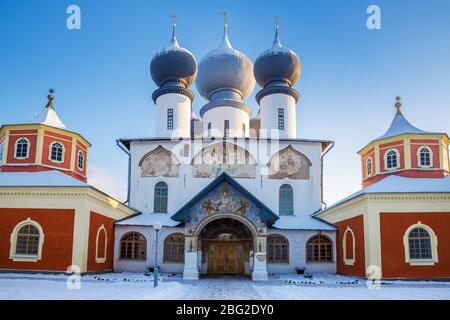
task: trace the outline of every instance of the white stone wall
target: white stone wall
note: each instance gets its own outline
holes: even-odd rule
[[[256,179],[239,178],[235,180],[276,213],[278,213],[278,190],[282,184],[287,183],[293,187],[294,193],[294,214],[299,215],[308,215],[321,208],[321,142],[288,141],[274,142],[268,148],[264,139],[257,140],[251,139],[246,142],[242,139],[237,144],[243,146],[247,143],[247,148],[251,155],[257,160]],[[165,181],[168,185],[168,214],[172,215],[213,180],[215,178],[192,178],[191,158],[205,146],[219,142],[197,140],[193,141],[189,140],[181,141],[159,140],[155,141],[131,142],[131,183],[130,206],[147,213],[153,211],[153,194],[155,184],[160,181]],[[267,163],[271,156],[288,145],[292,145],[297,150],[304,154],[312,163],[310,170],[310,179],[306,180],[276,179],[269,179],[267,175]],[[143,156],[160,145],[173,152],[181,161],[178,177],[142,177],[139,163]],[[183,157],[185,143],[189,145],[190,153],[188,157]]]
[[[211,123],[211,137],[224,137],[224,120],[229,120],[229,137],[244,137],[243,130],[243,124],[245,124],[245,137],[249,137],[249,114],[239,108],[223,106],[225,107],[217,107],[209,110],[204,113],[202,118],[203,120],[203,137],[208,137],[208,123]]]
[[[296,121],[296,105],[295,100],[291,95],[277,93],[268,95],[262,98],[260,102],[260,137],[275,137],[279,136],[279,138],[297,138]],[[278,109],[283,107],[284,113],[284,130],[278,130]]]
[[[191,133],[190,131],[191,125],[191,100],[185,95],[174,93],[161,95],[156,101],[155,112],[155,137],[190,137]],[[167,113],[169,108],[173,108],[173,130],[167,130]]]
[[[284,273],[296,273],[296,268],[305,268],[305,273],[315,273],[319,272],[336,273],[336,255],[335,232],[331,231],[322,231],[321,234],[329,237],[333,243],[333,262],[306,262],[306,242],[313,236],[318,234],[318,231],[308,230],[292,230],[268,229],[268,235],[279,234],[287,238],[289,242],[289,263],[267,263],[267,270],[269,274]]]
[[[116,225],[115,230],[114,268],[115,272],[144,272],[148,271],[148,267],[154,267],[155,265],[156,233],[152,227],[148,226],[126,226]],[[120,259],[120,240],[127,232],[139,232],[147,239],[147,251],[146,260],[128,260]],[[176,233],[184,233],[184,228],[170,227],[165,227],[160,231],[158,233],[158,266],[161,272],[170,273],[183,273],[184,263],[163,262],[163,257],[164,239],[171,234]]]

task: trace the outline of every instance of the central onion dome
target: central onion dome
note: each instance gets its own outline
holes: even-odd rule
[[[210,101],[218,99],[222,99],[241,100],[247,98],[253,91],[255,84],[253,73],[253,65],[249,58],[242,53],[231,46],[225,27],[222,41],[218,48],[208,53],[201,61],[199,65],[199,71],[196,83],[197,88],[202,97]]]
[[[190,51],[180,46],[176,38],[175,31],[175,25],[174,23],[172,38],[168,46],[167,46],[155,54],[151,62],[150,69],[151,76],[154,82],[160,89],[156,90],[153,95],[154,102],[160,95],[171,92],[181,93],[186,95],[193,99],[193,93],[186,89],[195,81],[197,74],[197,63],[195,58]]]

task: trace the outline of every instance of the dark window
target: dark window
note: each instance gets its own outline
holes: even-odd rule
[[[78,154],[78,162],[77,166],[79,170],[83,170],[84,166],[84,155],[82,151],[80,150]]]
[[[50,160],[60,162],[64,161],[63,160],[63,150],[64,152],[63,145],[59,142],[55,142],[51,145],[51,149]]]
[[[184,263],[184,252],[185,238],[183,234],[178,233],[174,234],[168,236],[164,241],[164,246],[163,261],[168,262],[177,262]]]
[[[285,263],[289,262],[289,244],[288,240],[284,237],[280,235],[269,235],[267,241],[268,262],[276,263],[279,262],[285,262]]]
[[[147,243],[145,237],[141,234],[137,232],[132,232],[125,234],[122,238],[120,242],[120,259],[139,260],[146,260],[146,251]]]
[[[224,137],[227,138],[229,137],[229,120],[224,120]]]
[[[332,246],[332,241],[327,237],[323,235],[317,235],[310,238],[307,242],[307,261],[316,262],[327,262],[332,261],[332,255],[333,257],[332,251],[333,247]]]
[[[411,260],[422,259],[432,259],[431,246],[431,241],[429,233],[425,229],[421,228],[415,228],[410,232],[408,237],[409,243],[409,252]]]
[[[394,150],[389,150],[386,156],[386,165],[387,169],[394,169],[398,167],[398,156],[396,151]]]
[[[211,137],[211,122],[209,122],[207,128],[208,132],[207,133],[208,137]]]
[[[15,157],[18,158],[27,158],[28,156],[28,149],[29,145],[28,144],[28,140],[22,138],[18,140],[16,146],[16,153]]]
[[[246,125],[244,124],[242,124],[242,134],[245,138],[246,134]]]
[[[423,146],[420,150],[420,166],[431,166],[431,156],[430,151],[428,148],[424,147]]]
[[[285,184],[280,187],[279,192],[279,215],[292,215],[294,214],[293,201],[293,190],[291,186],[286,184]]]
[[[164,182],[158,182],[155,187],[154,194],[154,212],[157,213],[167,213],[168,203],[168,187],[166,183]]]
[[[279,108],[278,111],[278,129],[280,130],[284,130],[285,128],[284,110],[283,108]]]
[[[171,108],[170,107],[167,111],[167,129],[169,130],[173,130],[173,109]]]

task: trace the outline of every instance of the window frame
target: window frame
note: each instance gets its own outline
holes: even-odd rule
[[[168,234],[165,238],[163,242],[163,263],[185,263],[185,235],[182,233],[176,232],[174,233]],[[168,242],[172,237],[181,237],[182,241],[178,242],[174,241]],[[175,256],[170,255],[175,252]],[[174,248],[171,247],[176,247]]]
[[[27,218],[27,219],[18,223],[14,228],[10,236],[10,253],[9,258],[14,261],[21,262],[36,262],[42,259],[42,252],[45,236],[42,228],[39,223],[30,219],[32,218]],[[19,232],[23,227],[28,226],[26,225],[31,225],[37,229],[39,233],[38,247],[38,251],[36,255],[22,254],[16,254],[17,247],[17,243]]]
[[[418,221],[417,223],[412,225],[407,228],[404,234],[403,239],[405,262],[406,263],[412,266],[432,266],[438,262],[438,239],[432,228]],[[409,236],[412,230],[420,228],[428,232],[430,237],[431,255],[431,259],[411,259],[410,255]]]
[[[230,136],[230,120],[226,119],[225,121],[224,119],[224,138],[229,138]]]
[[[366,175],[367,177],[371,177],[373,174],[373,162],[372,157],[368,157],[366,160]],[[370,172],[369,170],[370,167]]]
[[[65,144],[58,140],[54,140],[56,141],[52,141],[49,145],[49,149],[48,160],[54,163],[63,164],[65,161],[65,156],[66,150],[64,145]],[[62,149],[61,154],[61,160],[53,159],[52,160],[53,150],[55,144],[57,144],[61,145]]]
[[[312,236],[306,241],[306,262],[309,263],[334,263],[334,244],[331,238],[323,234],[316,234]],[[312,241],[316,238],[321,238],[326,239],[329,241],[330,249],[330,259],[322,259],[321,256],[321,250],[322,250],[321,246],[325,244],[319,243],[318,244]],[[318,255],[319,259],[318,260],[314,259],[309,256],[309,249],[310,245],[314,249],[314,247],[318,247],[319,251]],[[314,251],[313,252],[313,257],[314,255]]]
[[[384,154],[384,166],[386,171],[391,171],[396,170],[400,168],[400,152],[395,148],[389,148]],[[391,152],[395,152],[396,156],[396,166],[394,167],[389,168],[388,163],[388,154]]]
[[[25,160],[29,158],[30,153],[30,149],[31,143],[29,139],[25,137],[21,137],[15,141],[14,146],[14,159],[19,160]],[[26,152],[26,156],[22,157],[23,156],[18,157],[17,155],[18,147],[19,142],[23,140],[25,140],[27,144]]]
[[[168,206],[169,192],[169,188],[168,184],[164,181],[159,181],[155,183],[153,190],[153,213],[168,213]],[[159,196],[156,195],[156,191],[159,185],[160,186],[164,184],[165,186],[166,192],[166,196]],[[165,212],[162,207],[161,202],[165,197]],[[157,197],[158,197],[160,205],[159,206],[158,211],[156,207],[157,203]]]
[[[344,233],[342,241],[342,246],[343,250],[342,251],[343,255],[343,259],[344,265],[348,265],[353,266],[355,263],[356,259],[355,255],[356,251],[355,249],[356,245],[355,241],[356,241],[355,235],[352,229],[348,226],[347,227]],[[347,256],[347,236],[350,234],[352,238],[352,258],[349,259]]]
[[[172,108],[168,108],[167,111],[167,130],[174,130],[174,109]]]
[[[95,259],[96,263],[105,263],[107,259],[107,245],[108,241],[107,236],[107,232],[105,227],[103,224],[98,228],[96,238],[96,242]],[[99,242],[100,232],[103,232],[104,234],[105,239],[103,256],[99,257]]]
[[[119,243],[119,260],[138,261],[147,261],[147,239],[141,232],[135,231],[130,231],[121,236]],[[131,256],[130,259],[126,253],[124,258],[122,248],[125,242],[127,244],[131,244]],[[124,240],[125,237],[132,235],[138,235],[139,239],[141,237],[144,239],[138,240],[134,239],[130,240]],[[143,246],[142,250],[135,245],[141,245]],[[143,252],[143,256],[141,256],[141,252]],[[126,252],[128,252],[128,246]]]
[[[83,171],[85,166],[84,165],[85,159],[84,152],[81,150],[79,150],[77,154],[77,168],[78,170]],[[81,165],[80,167],[80,164],[80,154],[82,158]]]
[[[282,131],[285,130],[285,109],[283,108],[278,108],[278,114],[277,118],[278,122],[278,130]]]
[[[294,194],[294,190],[292,186],[290,184],[284,183],[279,188],[278,200],[279,208],[278,212],[279,216],[294,216],[294,198],[295,200]],[[291,202],[291,206],[290,204],[291,209],[289,214],[287,214],[283,213],[288,211],[282,211],[282,201],[283,199],[283,203],[286,201],[290,200]],[[284,198],[282,199],[282,188],[284,187],[289,187],[290,189],[291,195],[291,199]],[[283,207],[286,207],[286,203],[285,205]]]
[[[279,234],[271,234],[267,236],[266,250],[267,256],[267,263],[274,264],[289,264],[290,260],[290,244],[288,238],[283,235]],[[277,247],[281,247],[280,249],[281,259],[275,259],[277,256]],[[275,238],[282,241],[280,242],[271,244],[270,241],[274,238]],[[286,247],[286,259],[283,259],[283,247]],[[271,257],[271,252],[273,255],[271,260],[270,256]],[[271,249],[270,246],[275,246]]]
[[[427,146],[424,145],[424,146],[419,147],[417,151],[417,155],[418,167],[421,168],[432,168],[433,166],[433,152],[431,148]],[[423,149],[427,150],[428,151],[429,159],[429,165],[423,165],[421,160],[421,153]]]

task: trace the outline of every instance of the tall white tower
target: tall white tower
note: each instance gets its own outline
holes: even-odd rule
[[[249,137],[249,123],[251,111],[250,107],[243,103],[243,100],[251,94],[255,85],[255,80],[253,74],[253,65],[249,58],[239,51],[232,47],[227,34],[227,24],[225,19],[224,24],[224,32],[222,41],[218,48],[208,53],[201,61],[199,65],[199,71],[196,85],[199,92],[209,102],[201,108],[200,112],[203,122],[203,137]]]
[[[152,96],[153,100],[156,105],[155,128],[157,137],[173,137],[175,138],[191,136],[191,112],[194,95],[188,88],[195,81],[197,73],[197,64],[195,58],[191,52],[186,49],[179,46],[175,33],[176,25],[174,20],[172,38],[169,45],[155,55],[152,60],[150,68],[152,79],[158,87],[154,92]]]
[[[296,123],[296,105],[299,98],[299,94],[293,87],[300,78],[301,68],[300,60],[294,51],[282,46],[278,37],[278,22],[277,20],[275,38],[272,47],[261,54],[255,62],[254,69],[255,78],[257,82],[262,88],[256,95],[256,99],[260,107],[260,137],[266,137],[293,138],[297,138]]]

